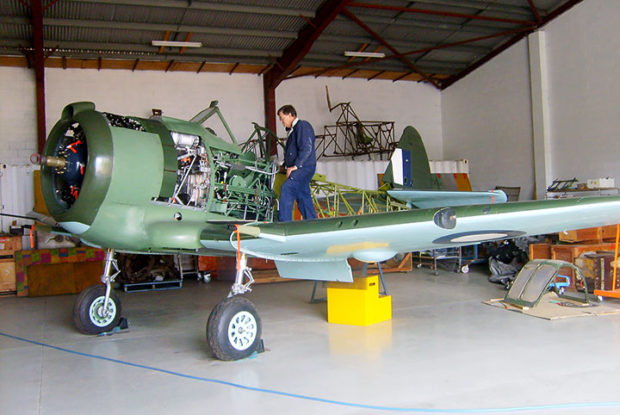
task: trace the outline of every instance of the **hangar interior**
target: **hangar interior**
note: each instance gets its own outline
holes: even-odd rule
[[[613,180],[620,170],[618,61],[620,4],[604,0],[433,0],[362,3],[346,1],[190,1],[10,0],[2,3],[0,21],[0,197],[1,213],[28,216],[39,198],[33,185],[36,168],[29,161],[70,102],[93,101],[97,111],[149,119],[157,109],[165,116],[188,120],[217,101],[231,131],[241,143],[253,134],[253,123],[272,128],[278,137],[287,137],[274,109],[290,102],[320,135],[339,117],[328,104],[350,102],[360,120],[392,121],[397,140],[409,124],[419,132],[430,160],[467,160],[469,181],[474,192],[503,187],[519,188],[521,202],[545,200],[555,180],[606,181],[611,193],[617,193]],[[431,413],[618,413],[619,300],[607,297],[598,308],[608,314],[546,320],[490,306],[484,301],[505,297],[503,285],[490,283],[488,265],[474,263],[467,274],[453,269],[417,267],[414,254],[407,272],[386,268],[385,285],[391,297],[391,318],[364,326],[328,322],[328,304],[310,299],[326,295],[327,283],[300,280],[254,285],[247,296],[260,312],[264,351],[233,362],[216,360],[204,336],[208,314],[229,292],[232,281],[188,274],[179,290],[116,291],[129,327],[90,337],[77,332],[71,317],[77,294],[20,296],[16,274],[21,268],[13,266],[14,286],[0,295],[0,412],[10,414],[123,413],[318,413],[338,414],[408,412]],[[327,173],[327,180],[365,188],[375,186],[374,177],[385,170],[387,155],[319,159],[317,173]],[[28,231],[19,239],[23,250],[13,249],[2,239],[2,264],[26,258],[33,263],[63,262],[62,255],[30,256]],[[612,250],[615,228],[603,227],[582,238]],[[3,239],[11,232],[33,223],[25,218],[1,216]],[[150,165],[135,162],[136,177],[149,176]],[[92,261],[101,264],[101,250],[84,248]],[[142,160],[140,153],[126,153],[127,162]],[[208,123],[220,136],[226,128]],[[174,47],[155,42],[186,42]]]

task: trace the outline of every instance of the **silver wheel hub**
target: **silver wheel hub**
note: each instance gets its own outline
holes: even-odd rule
[[[117,311],[115,302],[112,299],[108,300],[107,308],[104,310],[105,296],[100,296],[95,299],[91,304],[89,310],[89,316],[90,320],[95,326],[100,327],[104,327],[110,324],[114,319],[116,315]]]
[[[228,331],[228,339],[233,348],[240,351],[246,350],[253,344],[257,334],[257,323],[255,317],[250,313],[246,311],[240,311],[234,315],[229,324]]]

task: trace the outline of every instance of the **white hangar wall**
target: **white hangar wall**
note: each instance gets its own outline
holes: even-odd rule
[[[245,141],[252,132],[252,122],[264,123],[263,94],[262,78],[256,75],[236,74],[141,71],[73,69],[46,69],[46,126],[48,134],[65,105],[77,101],[93,101],[98,110],[124,115],[150,117],[153,108],[161,109],[166,116],[188,119],[209,105],[212,100],[218,100],[223,114],[238,140]],[[301,117],[310,121],[319,135],[325,124],[334,124],[338,114],[329,112],[325,95],[325,85],[329,86],[332,103],[351,102],[360,119],[395,121],[395,133],[398,138],[406,125],[412,124],[420,131],[428,148],[429,157],[438,159],[442,158],[441,108],[439,91],[427,85],[409,82],[374,81],[334,78],[301,78],[281,83],[277,90],[276,106],[290,103],[296,106]],[[0,67],[0,184],[0,211],[25,215],[33,206],[31,166],[27,165],[30,155],[36,151],[36,109],[34,71],[24,68]],[[347,175],[347,184],[375,188],[377,173],[365,168],[362,174]],[[330,180],[339,181],[338,169],[329,166]],[[218,123],[209,123],[219,135],[225,136],[224,128]],[[6,232],[12,220],[0,218],[1,229]],[[284,136],[284,131],[278,122],[278,134]],[[384,170],[381,164],[376,172]]]
[[[361,121],[394,121],[394,138],[398,140],[406,126],[412,125],[420,132],[430,159],[442,159],[441,102],[440,91],[426,84],[407,82],[394,82],[387,80],[374,80],[370,82],[364,79],[318,78],[310,77],[284,81],[276,90],[276,100],[278,108],[285,104],[295,105],[299,117],[308,121],[313,125],[316,134],[323,134],[324,125],[334,125],[341,113],[339,108],[329,111],[326,95],[327,86],[332,106],[348,101]],[[377,173],[384,173],[389,155],[382,155],[383,162],[376,157],[371,161],[365,156],[355,158],[355,162],[349,157],[345,160],[338,158],[321,158],[317,166],[317,172],[326,175],[329,181],[372,190],[377,188]],[[282,124],[278,121],[277,136],[282,137],[286,135]]]
[[[406,126],[412,125],[420,132],[430,159],[443,159],[441,107],[441,93],[434,87],[426,84],[403,81],[352,79],[342,79],[338,77],[323,78],[305,77],[284,81],[276,90],[276,101],[278,107],[285,104],[294,104],[300,118],[308,120],[313,126],[317,134],[322,134],[324,125],[334,125],[341,111],[337,109],[330,113],[327,103],[325,87],[328,87],[332,106],[344,102],[349,102],[360,119],[368,121],[394,121],[394,131],[397,141]],[[278,122],[278,137],[286,136],[282,125]]]
[[[263,116],[262,79],[256,75],[240,74],[232,76],[222,73],[198,74],[189,72],[134,71],[120,70],[46,69],[47,127],[48,132],[59,117],[63,107],[69,103],[77,101],[93,101],[99,110],[122,115],[131,115],[147,118],[152,115],[152,108],[161,109],[164,115],[187,120],[208,107],[212,100],[218,100],[221,112],[238,140],[245,141],[252,131],[252,122],[262,122]],[[208,122],[220,136],[226,137],[226,132],[220,124]]]
[[[522,187],[522,200],[544,195],[544,187],[556,178],[567,179],[575,177],[582,181],[592,178],[612,176],[620,181],[620,85],[616,81],[620,72],[620,28],[617,24],[617,17],[620,13],[620,3],[603,0],[591,0],[579,4],[543,28],[542,34],[535,34],[521,41],[466,77],[442,92],[442,110],[444,157],[470,159],[470,175],[473,185],[479,189],[491,188],[497,185]],[[534,144],[542,146],[546,145],[545,156],[537,152],[535,161]],[[540,59],[533,48],[540,47]],[[534,183],[537,178],[539,186],[535,188]]]
[[[620,180],[620,1],[589,0],[576,6],[546,29],[546,38],[548,47],[550,106],[551,110],[550,123],[552,134],[551,161],[554,178],[571,178],[575,176],[581,180],[608,176],[615,177],[617,185]]]
[[[59,117],[63,107],[72,101],[94,101],[98,110],[124,115],[149,117],[153,108],[162,109],[165,115],[186,120],[208,106],[211,100],[218,100],[221,109],[233,132],[243,142],[252,132],[252,122],[264,123],[262,78],[256,75],[200,74],[180,72],[68,69],[46,69],[46,121],[48,133]],[[332,103],[350,102],[361,120],[378,120],[395,121],[395,132],[397,139],[407,125],[414,125],[420,132],[426,144],[430,158],[441,159],[443,150],[441,126],[440,92],[428,85],[409,82],[374,81],[334,78],[301,78],[284,82],[276,89],[276,105],[293,104],[301,117],[311,122],[319,135],[324,125],[335,123],[339,112],[330,113],[326,103],[325,86],[329,87]],[[2,152],[0,162],[19,163],[36,149],[36,115],[34,75],[32,71],[24,68],[0,67],[0,144],[5,148],[24,151]],[[278,123],[278,136],[285,136],[282,126]],[[215,128],[220,135],[224,135],[221,128]]]
[[[530,103],[530,87],[526,41],[521,41],[442,92],[442,119],[444,123],[444,153],[446,158],[467,158],[470,162],[470,180],[475,190],[486,190],[499,186],[521,186],[521,198],[525,197],[529,198],[533,193],[534,174],[532,165],[533,159],[532,127]]]

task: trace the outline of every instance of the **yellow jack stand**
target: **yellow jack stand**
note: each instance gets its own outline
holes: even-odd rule
[[[355,279],[353,283],[349,283],[329,282],[327,291],[328,322],[332,323],[362,326],[366,326],[391,319],[392,315],[391,302],[391,296],[387,295],[383,296],[379,296],[379,280],[377,275]]]

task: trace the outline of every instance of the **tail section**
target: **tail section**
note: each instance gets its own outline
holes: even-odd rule
[[[392,156],[383,178],[383,182],[388,184],[393,188],[405,187],[420,190],[440,190],[438,179],[431,174],[428,157],[421,137],[418,131],[412,126],[407,126],[404,130],[402,135]]]

